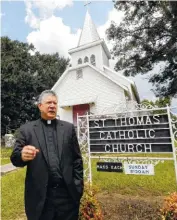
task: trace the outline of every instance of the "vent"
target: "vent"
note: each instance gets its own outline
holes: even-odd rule
[[[76,79],[78,80],[82,78],[83,78],[83,73],[82,69],[78,69],[76,72]]]

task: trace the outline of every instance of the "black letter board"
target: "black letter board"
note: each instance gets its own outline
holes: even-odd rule
[[[122,163],[118,162],[97,162],[97,171],[110,172],[123,172],[123,170]]]

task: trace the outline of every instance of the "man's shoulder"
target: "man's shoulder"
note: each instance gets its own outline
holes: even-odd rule
[[[24,129],[32,127],[37,123],[38,123],[39,119],[38,120],[30,121],[26,122],[25,124],[21,125],[20,129]]]
[[[62,124],[64,126],[69,127],[73,127],[74,125],[72,123],[62,120],[58,120],[60,124]]]

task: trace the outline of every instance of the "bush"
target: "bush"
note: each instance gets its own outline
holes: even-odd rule
[[[177,220],[177,192],[175,192],[169,195],[169,196],[165,198],[164,204],[162,210],[161,208],[162,218],[164,220]]]
[[[97,191],[95,187],[89,185],[85,185],[84,194],[81,200],[80,210],[79,219],[80,220],[103,220],[103,217],[101,208],[99,203],[95,195]]]

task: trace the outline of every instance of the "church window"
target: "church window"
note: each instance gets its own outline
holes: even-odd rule
[[[96,64],[95,59],[95,55],[92,54],[90,58],[90,60],[91,64],[95,66]]]
[[[84,63],[89,62],[89,58],[86,56],[84,59]]]
[[[80,57],[78,60],[78,64],[82,64],[82,59]]]
[[[76,69],[76,79],[78,80],[82,78],[83,78],[83,73],[82,69],[78,69],[77,71]]]

